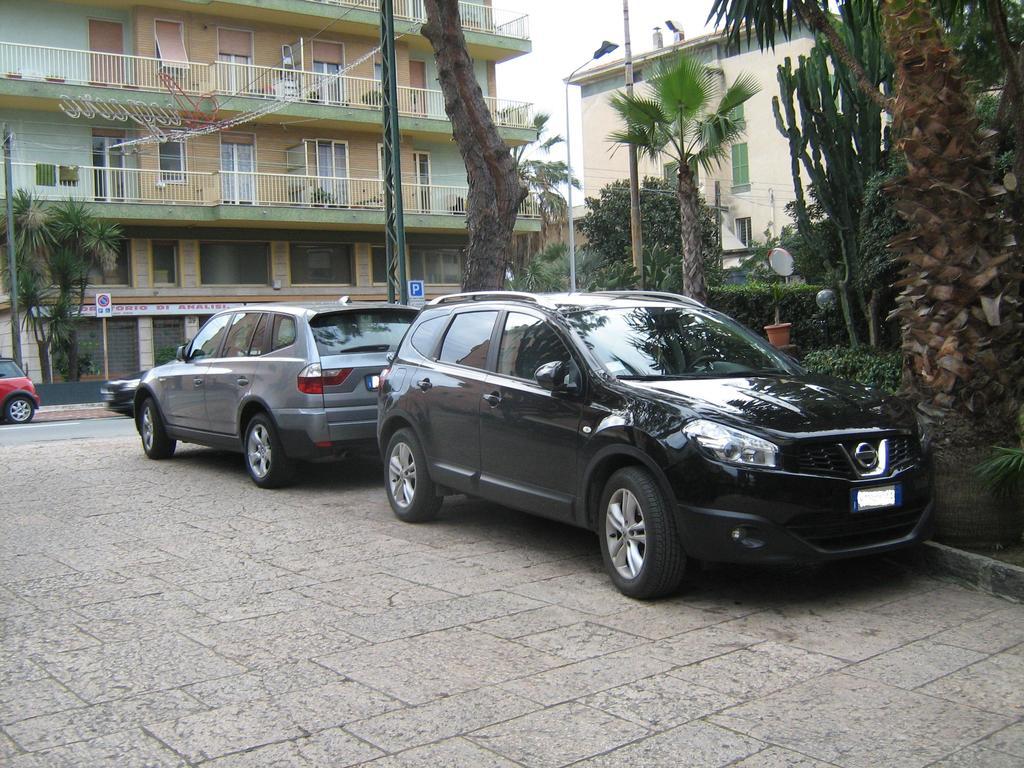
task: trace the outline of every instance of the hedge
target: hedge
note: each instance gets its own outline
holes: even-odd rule
[[[840,347],[830,349],[811,351],[804,356],[802,364],[811,371],[830,375],[875,387],[892,393],[896,392],[901,383],[902,361],[900,352],[877,351],[862,347],[856,350],[849,348]]]
[[[839,308],[835,306],[826,311],[819,309],[814,298],[823,287],[803,284],[790,284],[782,287],[782,298],[780,304],[780,319],[793,324],[791,331],[792,342],[803,352],[816,349],[821,349],[846,342],[847,336]],[[764,283],[711,287],[708,292],[708,305],[728,315],[760,334],[764,336],[763,327],[774,323],[774,309],[771,287]]]

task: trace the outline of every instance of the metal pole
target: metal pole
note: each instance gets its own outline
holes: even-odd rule
[[[109,359],[108,346],[107,323],[107,318],[105,315],[102,319],[103,358],[104,366],[104,379],[109,381]]]
[[[382,106],[384,129],[383,141],[384,161],[385,234],[388,275],[388,301],[394,303],[395,295],[394,282],[398,283],[400,303],[409,304],[406,270],[406,248],[400,158],[400,136],[397,105],[397,75],[394,28],[393,0],[381,0]]]
[[[568,247],[569,251],[569,286],[570,292],[576,292],[576,273],[575,252],[574,221],[572,195],[572,185],[571,139],[569,101],[569,80],[572,76],[566,80],[565,87],[566,113],[566,134],[565,138],[567,158],[567,168],[569,179],[567,195]]]
[[[4,170],[7,225],[7,247],[9,274],[9,287],[11,311],[12,356],[20,368],[22,364],[20,326],[20,315],[18,303],[18,289],[16,259],[16,250],[13,205],[13,177],[11,163],[11,148],[12,136],[6,123],[4,124],[3,137]]]
[[[637,272],[641,289],[645,288],[642,241],[637,151],[636,146],[628,145],[629,170],[631,247],[633,264]],[[625,78],[626,91],[629,96],[633,94],[634,77],[630,37],[628,0],[623,0]]]

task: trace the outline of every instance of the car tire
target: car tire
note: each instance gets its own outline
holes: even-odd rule
[[[246,467],[251,478],[257,486],[268,489],[281,487],[291,482],[295,474],[295,463],[288,458],[272,421],[266,414],[261,413],[254,416],[247,424],[244,438],[243,451]]]
[[[625,595],[639,599],[653,599],[670,594],[678,588],[685,571],[686,557],[679,540],[672,509],[651,473],[645,469],[633,466],[617,470],[609,479],[601,496],[597,522],[603,561],[613,583]]]
[[[3,415],[5,422],[13,424],[27,424],[33,419],[36,406],[30,397],[18,395],[11,398],[4,407]]]
[[[158,409],[152,397],[147,397],[141,406],[138,427],[144,452],[149,459],[156,460],[168,459],[173,456],[176,448],[177,441],[168,436]]]
[[[388,500],[395,515],[404,522],[415,523],[427,522],[436,518],[444,499],[436,493],[436,487],[429,475],[426,458],[415,434],[410,429],[400,429],[391,437],[386,450],[385,483]]]

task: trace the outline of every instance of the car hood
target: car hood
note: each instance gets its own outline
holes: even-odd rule
[[[625,385],[686,407],[700,417],[715,419],[740,427],[797,438],[805,438],[827,433],[864,432],[914,428],[915,421],[909,409],[898,401],[869,388],[829,377],[813,375],[774,375],[705,379],[634,381],[619,381]]]

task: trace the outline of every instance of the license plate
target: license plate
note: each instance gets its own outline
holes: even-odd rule
[[[868,511],[868,510],[901,506],[902,498],[900,483],[891,485],[857,489],[852,492],[852,512]]]
[[[365,379],[367,389],[371,391],[376,391],[379,387],[380,379],[380,375],[367,375]]]

